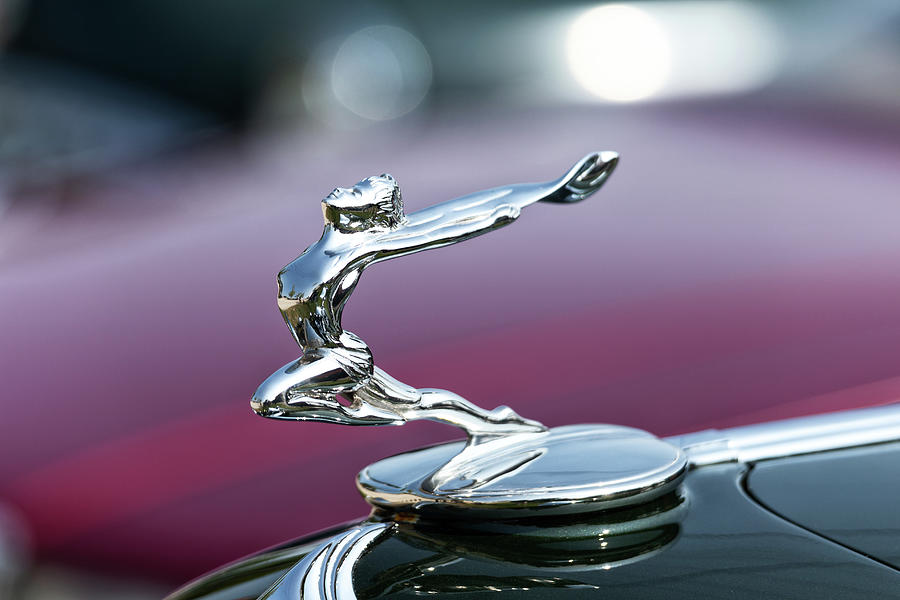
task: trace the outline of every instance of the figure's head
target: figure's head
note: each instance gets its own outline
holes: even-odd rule
[[[341,231],[347,232],[362,231],[373,228],[393,228],[403,220],[403,210],[401,194],[397,182],[388,173],[363,179],[351,188],[337,188],[323,200],[323,212],[326,222]]]

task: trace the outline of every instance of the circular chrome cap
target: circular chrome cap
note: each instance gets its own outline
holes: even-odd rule
[[[580,425],[555,428],[548,431],[503,436],[476,443],[454,442],[396,455],[368,466],[357,476],[357,485],[368,502],[380,508],[421,513],[450,513],[464,511],[467,517],[492,518],[517,518],[525,516],[585,512],[641,503],[662,495],[676,487],[686,472],[687,459],[680,449],[642,430],[612,425]]]

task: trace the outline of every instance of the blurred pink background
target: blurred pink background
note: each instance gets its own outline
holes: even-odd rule
[[[895,401],[900,391],[900,236],[900,135],[900,106],[880,86],[853,84],[854,68],[809,56],[809,47],[783,45],[805,13],[783,15],[765,4],[747,3],[746,20],[765,15],[782,37],[783,62],[768,82],[739,91],[676,91],[630,101],[522,95],[512,102],[504,79],[471,90],[439,68],[441,39],[427,34],[436,15],[410,12],[402,23],[432,52],[429,95],[405,115],[366,123],[326,123],[307,113],[286,115],[275,109],[289,101],[284,72],[247,114],[191,97],[185,113],[150,103],[172,130],[142,146],[77,165],[68,149],[42,163],[12,152],[3,180],[4,213],[0,214],[0,371],[3,381],[0,426],[0,500],[21,516],[34,564],[53,563],[173,585],[249,552],[368,512],[352,482],[356,471],[377,458],[458,435],[446,427],[418,422],[399,428],[356,428],[268,421],[251,415],[247,399],[263,377],[299,354],[275,307],[275,273],[321,233],[320,200],[333,188],[388,170],[398,179],[409,211],[481,188],[555,177],[589,150],[618,150],[622,163],[602,191],[583,204],[531,206],[515,225],[461,245],[385,264],[366,274],[346,312],[345,326],[367,340],[380,366],[410,385],[448,388],[488,408],[504,403],[551,426],[585,421],[621,423],[665,435]],[[857,54],[870,55],[898,25],[886,7],[879,20],[853,38]],[[9,42],[7,76],[36,53],[32,42]],[[555,24],[562,16],[539,12],[540,3],[516,16]],[[134,124],[124,118],[110,133],[128,138]],[[78,78],[73,88],[109,97]],[[839,94],[833,80],[843,73],[847,86]],[[14,120],[13,135],[32,135]],[[885,56],[900,64],[896,43]],[[115,95],[117,110],[134,105]]]

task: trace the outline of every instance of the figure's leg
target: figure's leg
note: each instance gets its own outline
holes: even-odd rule
[[[416,389],[395,379],[376,366],[373,375],[366,385],[357,390],[353,395],[364,400],[366,404],[394,411],[406,420],[425,419],[439,421],[463,428],[471,437],[481,437],[520,432],[532,432],[546,430],[541,424],[521,417],[508,407],[502,406],[490,411],[480,408],[452,392],[436,389]]]
[[[507,406],[500,406],[490,411],[484,409],[449,391],[438,389],[420,389],[421,399],[418,406],[422,418],[440,421],[461,427],[466,430],[470,437],[485,437],[515,433],[546,431],[545,427],[539,422],[524,418]]]
[[[403,383],[394,378],[378,367],[374,367],[372,376],[365,384],[356,391],[355,395],[372,404],[393,406],[400,410],[404,410],[416,404],[421,399],[421,393],[418,389]]]
[[[301,358],[286,365],[274,373],[259,386],[251,401],[251,406],[257,414],[270,418],[280,419],[320,421],[340,424],[377,425],[402,424],[403,418],[391,411],[368,406],[355,400],[349,407],[337,401],[337,394],[343,394],[352,398],[353,392],[361,385],[349,369],[345,368],[339,356],[326,350],[307,353]]]

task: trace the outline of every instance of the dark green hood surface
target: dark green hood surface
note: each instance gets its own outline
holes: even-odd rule
[[[756,466],[748,477],[747,488],[758,501],[785,518],[840,544],[900,570],[900,444],[894,443],[764,462]],[[894,593],[900,597],[900,589]]]
[[[511,522],[461,523],[410,520],[399,524],[360,558],[354,572],[354,588],[358,599],[447,597],[455,599],[513,597],[529,598],[654,599],[740,598],[843,599],[900,598],[900,573],[883,560],[875,560],[783,519],[752,499],[745,489],[749,467],[734,463],[700,468],[688,473],[682,490],[643,506],[565,519],[530,519]],[[172,599],[232,600],[257,597],[321,538],[306,538],[231,565],[188,586]],[[877,495],[884,504],[882,512],[872,511],[873,516],[896,510],[895,495]],[[784,464],[810,462],[813,458],[784,460]],[[887,457],[872,457],[873,464],[890,463]],[[790,485],[784,484],[783,495],[791,496]],[[755,487],[755,473],[748,480]]]

